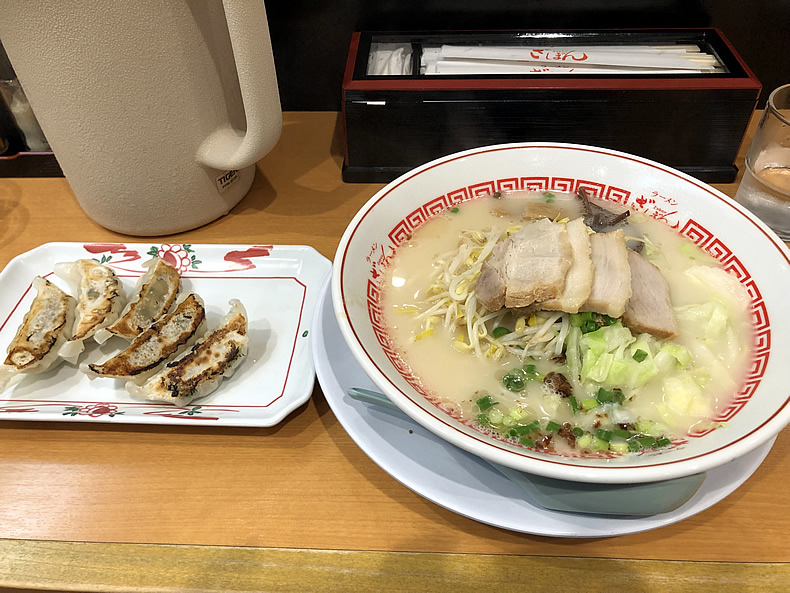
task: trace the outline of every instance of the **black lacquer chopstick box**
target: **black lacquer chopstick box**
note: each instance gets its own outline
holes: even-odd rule
[[[353,34],[343,84],[343,117],[345,140],[343,179],[348,182],[386,182],[423,163],[457,151],[485,145],[514,142],[570,142],[604,147],[639,155],[679,169],[709,183],[733,182],[738,171],[734,163],[762,86],[720,30],[688,29],[565,31],[474,31],[399,33],[360,32]],[[530,50],[532,57],[559,60],[563,63],[541,62],[530,63],[510,62],[519,73],[433,73],[430,62],[444,46],[467,48],[516,48]],[[581,73],[574,69],[576,57],[602,50],[604,56],[620,50],[631,60],[636,52],[657,46],[664,55],[680,48],[694,48],[694,60],[713,59],[716,67],[701,71],[664,71],[658,68],[638,70],[615,65]],[[376,69],[376,48],[395,48],[410,58],[395,66]],[[451,58],[442,62],[455,69],[464,61]],[[496,60],[491,68],[508,69]]]

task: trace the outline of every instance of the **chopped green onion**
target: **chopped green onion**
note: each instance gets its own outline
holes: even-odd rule
[[[584,430],[580,427],[576,426],[572,430],[573,435],[577,437],[577,438],[582,436],[583,434],[584,436]]]
[[[532,364],[528,364],[523,368],[515,368],[511,370],[503,377],[502,382],[505,388],[510,391],[517,392],[523,391],[526,386],[526,381],[531,380],[539,380],[543,377],[537,372],[536,366]]]
[[[596,395],[596,400],[602,404],[607,403],[611,403],[615,402],[621,404],[625,401],[625,397],[623,393],[618,389],[608,390],[602,387],[598,391]]]
[[[638,362],[642,362],[647,358],[648,354],[645,350],[637,349],[634,353],[632,358]]]
[[[583,322],[581,326],[581,330],[583,334],[590,333],[595,331],[599,329],[598,324],[592,320],[588,320]]]
[[[631,435],[630,431],[623,429],[616,429],[612,431],[614,436],[625,439],[627,439],[631,437]]]
[[[575,314],[570,315],[570,322],[571,326],[576,327],[581,327],[584,322],[592,319],[592,313],[586,312]]]
[[[504,376],[502,380],[503,386],[510,391],[515,392],[519,392],[524,390],[526,386],[525,378],[522,371],[518,370],[509,373]]]
[[[488,413],[490,422],[493,424],[499,424],[503,421],[504,415],[498,408],[493,408]]]
[[[653,437],[647,436],[645,437],[639,437],[635,440],[640,444],[642,448],[654,448],[657,444],[657,440]]]
[[[546,431],[551,432],[556,432],[560,430],[562,425],[554,421],[549,421],[546,425]]]
[[[451,207],[451,212],[454,213],[455,213],[459,212],[459,208],[457,207],[453,207],[452,209]]]
[[[482,425],[486,425],[490,424],[488,415],[484,414],[479,414],[476,419],[478,423]]]
[[[588,398],[590,399],[586,399],[581,402],[581,408],[586,410],[588,409],[592,409],[598,406],[599,404],[598,400],[594,398]]]
[[[555,196],[553,193],[549,192],[545,192],[543,195],[546,203],[552,203],[554,200]]]
[[[642,447],[641,446],[639,442],[635,441],[627,441],[629,451],[634,452],[640,451]]]
[[[613,392],[605,389],[606,388],[600,387],[596,395],[596,401],[602,404],[607,403],[614,401],[615,397]]]
[[[570,322],[573,327],[579,327],[583,334],[593,332],[604,326],[611,326],[616,324],[619,320],[616,318],[591,312],[583,312],[581,313],[571,315]]]
[[[668,446],[672,444],[671,440],[667,438],[662,438],[657,441],[657,446],[659,447],[663,447]]]
[[[526,437],[522,437],[519,441],[521,445],[528,447],[534,447],[535,444],[533,440]]]
[[[592,443],[593,439],[592,435],[589,434],[585,434],[577,440],[576,445],[581,449],[585,449],[589,447]]]
[[[493,339],[497,339],[504,336],[512,332],[507,328],[502,326],[498,326],[493,329],[492,333]]]
[[[608,443],[611,440],[612,436],[612,432],[607,430],[601,429],[597,429],[596,432],[596,437]]]
[[[610,450],[617,453],[625,453],[629,452],[628,443],[620,441],[621,442],[611,442],[609,446]]]
[[[494,401],[490,395],[486,395],[480,398],[476,402],[476,404],[480,410],[482,412],[486,410],[495,405],[498,405],[498,402]]]
[[[529,424],[515,427],[511,430],[517,435],[521,435],[528,434],[535,432],[539,429],[539,424],[537,419]]]
[[[572,410],[572,413],[575,414],[578,412],[579,408],[578,402],[576,398],[573,396],[568,397],[568,402]]]
[[[608,440],[601,439],[597,437],[593,437],[593,448],[597,450],[608,450],[609,446]]]

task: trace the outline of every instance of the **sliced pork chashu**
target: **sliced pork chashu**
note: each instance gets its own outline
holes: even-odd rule
[[[565,279],[572,262],[572,249],[565,223],[554,223],[545,218],[534,221],[526,222],[518,232],[496,246],[490,257],[483,265],[475,287],[476,296],[489,310],[496,311],[502,308],[522,308],[560,295],[565,285]]]
[[[594,269],[592,285],[589,298],[581,308],[580,311],[590,311],[618,318],[622,316],[632,292],[630,267],[628,260],[628,251],[625,245],[625,235],[622,229],[606,233],[595,233],[590,235],[591,253]]]
[[[660,270],[646,259],[634,251],[629,249],[627,255],[630,268],[632,294],[627,304],[622,318],[623,324],[635,333],[649,333],[661,339],[669,339],[677,336],[677,323],[671,303],[668,284]]]
[[[537,304],[537,308],[548,311],[561,311],[571,313],[577,313],[582,305],[589,299],[592,287],[594,271],[591,253],[591,242],[587,227],[581,217],[567,223],[566,228],[572,251],[571,262],[565,281],[565,286],[557,298],[547,300]]]
[[[525,307],[560,295],[565,285],[565,279],[571,265],[572,250],[565,223],[554,223],[545,218],[525,224],[513,237],[505,258],[505,269],[506,289],[504,306],[508,308]]]
[[[483,264],[475,286],[476,297],[485,307],[492,311],[498,311],[504,306],[506,289],[505,270],[505,256],[512,240],[508,238],[495,246],[490,256]]]

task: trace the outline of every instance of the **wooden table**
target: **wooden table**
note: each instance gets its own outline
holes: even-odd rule
[[[310,401],[273,428],[172,427],[0,421],[0,588],[40,590],[239,591],[512,591],[519,583],[524,591],[679,591],[695,585],[699,590],[746,591],[790,590],[790,433],[786,429],[759,470],[736,492],[712,508],[682,522],[650,532],[607,539],[557,539],[525,535],[494,528],[449,512],[413,493],[376,466],[345,434],[317,386]],[[359,207],[381,186],[341,182],[342,133],[336,113],[286,113],[282,138],[272,153],[262,160],[252,192],[227,216],[198,230],[150,241],[188,243],[309,244],[331,260],[343,230]],[[64,179],[2,179],[0,185],[0,268],[16,255],[48,241],[117,242],[135,240],[100,228],[83,213]],[[717,187],[733,196],[737,183]]]

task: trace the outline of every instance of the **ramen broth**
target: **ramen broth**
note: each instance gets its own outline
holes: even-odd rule
[[[456,347],[466,335],[463,322],[445,327],[443,323],[433,323],[426,331],[425,311],[431,306],[430,293],[438,261],[457,250],[462,232],[511,231],[524,223],[524,211],[556,220],[581,216],[580,200],[570,193],[514,192],[500,198],[488,197],[468,201],[427,220],[394,252],[384,273],[382,296],[384,316],[393,345],[421,383],[425,392],[440,408],[464,422],[526,446],[533,445],[536,437],[522,438],[526,425],[536,421],[540,426],[573,428],[577,437],[542,439],[537,446],[565,453],[574,448],[593,454],[609,448],[599,437],[612,439],[612,430],[628,428],[633,439],[651,433],[665,445],[693,431],[708,428],[719,410],[735,395],[745,372],[749,353],[751,323],[748,311],[748,297],[739,282],[721,270],[719,263],[668,226],[641,213],[633,212],[624,228],[627,237],[645,239],[644,255],[661,270],[669,285],[671,301],[678,319],[679,336],[667,343],[682,346],[692,358],[683,369],[672,367],[636,389],[622,388],[625,399],[620,406],[601,404],[585,410],[582,403],[593,401],[600,386],[594,382],[574,386],[574,404],[540,380],[527,380],[523,391],[511,391],[502,380],[513,368],[522,368],[540,378],[553,371],[569,376],[568,362],[564,356],[524,356],[508,352],[495,357]],[[521,313],[499,321],[512,327],[516,322],[542,324],[550,313]],[[706,311],[726,312],[726,328],[717,335],[710,334],[712,321],[704,318]],[[625,453],[626,441],[610,450]],[[495,429],[486,421],[490,416],[500,421]],[[664,342],[651,339],[657,352]],[[507,431],[515,425],[523,431]],[[545,429],[536,436],[545,437]]]

